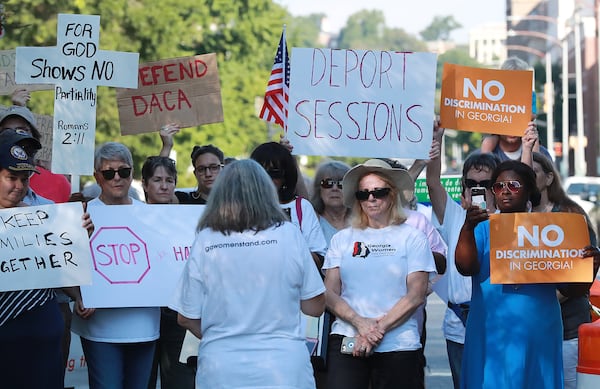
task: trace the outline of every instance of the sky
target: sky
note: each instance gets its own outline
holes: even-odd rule
[[[293,16],[302,16],[314,13],[323,13],[327,15],[332,31],[339,31],[346,23],[347,17],[363,9],[374,10],[383,10],[387,27],[398,27],[418,37],[418,33],[427,27],[435,16],[443,16],[452,15],[463,27],[452,32],[451,37],[456,43],[468,43],[468,30],[489,22],[501,22],[505,21],[506,2],[502,0],[352,0],[274,0],[278,3],[286,7]]]

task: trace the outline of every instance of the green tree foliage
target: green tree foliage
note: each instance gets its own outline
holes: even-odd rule
[[[451,32],[454,30],[462,27],[462,25],[456,21],[452,15],[446,16],[435,16],[431,23],[423,30],[420,33],[421,37],[426,41],[448,40]]]
[[[195,179],[188,170],[190,153],[193,145],[212,143],[223,149],[226,155],[238,156],[247,154],[257,145],[267,140],[266,124],[256,116],[255,97],[263,97],[283,23],[290,17],[284,9],[270,0],[246,0],[233,2],[228,0],[149,0],[141,1],[119,0],[68,1],[52,0],[15,0],[5,3],[8,30],[1,42],[3,50],[22,46],[56,46],[57,13],[92,14],[101,15],[100,49],[108,50],[139,52],[141,63],[174,57],[208,53],[217,53],[225,122],[182,130],[175,138],[175,149],[179,156],[180,184],[192,186]],[[145,156],[157,154],[160,148],[160,139],[156,133],[127,136],[120,135],[114,88],[98,87],[96,144],[111,140],[121,141],[131,147],[138,176]],[[29,106],[35,113],[53,114],[53,92],[34,92]],[[9,105],[10,100],[5,97],[2,102]]]
[[[321,30],[321,25],[322,21],[325,17],[325,14],[319,13],[317,14],[312,14],[305,16],[294,17],[291,24],[288,27],[287,34],[288,42],[297,47],[322,47],[323,45],[318,43]]]
[[[398,28],[390,28],[386,27],[385,18],[383,12],[378,10],[362,10],[350,16],[345,27],[341,30],[338,41],[338,48],[349,49],[393,50],[414,51],[423,51],[427,47],[415,37]]]

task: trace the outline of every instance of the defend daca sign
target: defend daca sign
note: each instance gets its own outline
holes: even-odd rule
[[[593,277],[593,258],[582,258],[583,248],[591,243],[584,215],[572,213],[502,213],[490,215],[490,283],[495,284],[585,282],[591,282]]]
[[[215,53],[209,54],[169,59],[141,64],[138,70],[138,89],[129,89],[121,88],[117,90],[117,101],[122,135],[143,133],[155,131],[167,123],[175,123],[183,128],[223,121],[223,113],[216,57]]]

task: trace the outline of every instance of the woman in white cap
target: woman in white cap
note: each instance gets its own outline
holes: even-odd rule
[[[344,204],[353,210],[352,225],[336,234],[332,239],[324,264],[327,306],[337,318],[333,325],[329,341],[328,356],[329,366],[328,389],[370,388],[374,389],[391,388],[417,388],[417,350],[421,348],[417,323],[413,313],[425,300],[429,276],[435,273],[435,266],[431,250],[426,237],[422,232],[404,223],[406,219],[400,199],[401,190],[412,186],[412,181],[406,170],[393,168],[382,160],[372,159],[351,169],[342,179]]]

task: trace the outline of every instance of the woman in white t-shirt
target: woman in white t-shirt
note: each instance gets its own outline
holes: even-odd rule
[[[198,366],[196,384],[198,388],[284,388],[313,389],[315,384],[300,317],[300,312],[317,317],[323,313],[325,289],[306,243],[299,230],[288,221],[280,206],[274,186],[264,169],[253,160],[240,160],[226,166],[217,179],[199,223],[196,240],[170,307],[178,312],[178,322],[201,340],[198,355]]]
[[[337,233],[332,239],[324,262],[327,306],[337,317],[333,324],[328,346],[328,389],[350,389],[417,388],[417,352],[421,347],[417,322],[413,314],[419,305],[425,301],[429,276],[435,273],[435,266],[430,246],[424,233],[405,223],[406,217],[400,201],[400,188],[412,186],[412,181],[406,170],[393,168],[382,160],[372,159],[351,169],[343,178],[343,192],[344,204],[353,210],[353,225]]]
[[[90,389],[100,388],[123,389],[136,389],[147,388],[151,372],[156,340],[159,336],[160,311],[159,307],[128,307],[126,308],[98,308],[90,317],[85,319],[77,315],[73,315],[72,331],[79,335],[87,364]],[[115,142],[106,142],[96,149],[94,157],[94,176],[102,190],[99,196],[88,202],[88,209],[91,214],[102,211],[98,207],[128,205],[145,207],[145,204],[130,197],[128,193],[133,179],[133,159],[130,151],[125,145]]]

